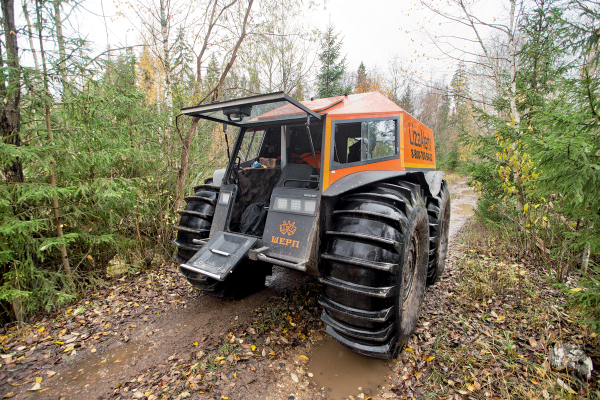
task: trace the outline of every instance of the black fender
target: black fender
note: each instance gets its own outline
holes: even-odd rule
[[[336,197],[342,194],[369,184],[394,178],[403,177],[406,181],[416,183],[420,185],[426,196],[435,196],[439,193],[444,175],[443,171],[430,171],[426,172],[418,171],[362,171],[350,174],[336,181],[327,188],[322,194],[323,197]]]
[[[360,172],[356,172],[346,176],[336,181],[327,188],[321,195],[325,197],[335,197],[352,190],[373,183],[406,175],[409,171],[362,171]]]
[[[437,196],[441,189],[441,184],[445,175],[445,173],[441,171],[430,171],[423,174],[428,186],[431,196]]]

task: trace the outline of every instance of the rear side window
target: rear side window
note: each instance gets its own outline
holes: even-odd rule
[[[398,122],[398,118],[386,118],[382,119],[374,119],[334,123],[333,136],[332,153],[331,157],[335,168],[342,168],[346,166],[386,160],[385,159],[399,158],[399,145]]]

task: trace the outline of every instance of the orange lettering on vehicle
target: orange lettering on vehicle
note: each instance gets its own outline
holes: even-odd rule
[[[286,246],[290,246],[294,248],[299,248],[299,244],[300,242],[296,240],[289,239],[278,237],[272,236],[272,238],[271,242],[274,243]]]

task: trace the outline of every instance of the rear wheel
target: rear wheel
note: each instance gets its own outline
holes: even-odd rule
[[[177,211],[181,216],[179,225],[174,228],[178,231],[176,240],[172,242],[177,248],[177,252],[174,258],[178,263],[185,263],[202,248],[202,244],[194,243],[194,239],[208,239],[219,191],[219,187],[212,185],[212,179],[206,181],[204,185],[194,187],[194,195],[186,197],[187,204],[184,210]],[[271,267],[262,263],[245,260],[222,282],[198,273],[180,267],[181,273],[185,276],[191,285],[211,296],[232,299],[241,298],[264,288],[265,278]]]
[[[341,343],[360,353],[379,358],[394,358],[413,332],[417,323],[425,290],[429,245],[429,234],[427,214],[420,186],[415,184],[401,181],[394,183],[381,183],[369,186],[358,192],[344,197],[334,213],[333,231],[327,232],[328,239],[326,252],[322,254],[323,268],[320,280],[323,284],[323,292],[319,300],[324,309],[322,319],[328,326],[326,331]]]
[[[443,180],[441,186],[438,196],[427,197],[427,211],[429,220],[430,238],[430,243],[429,260],[427,276],[427,285],[433,285],[444,272],[449,240],[449,230],[451,210],[450,200],[450,196],[446,180]]]

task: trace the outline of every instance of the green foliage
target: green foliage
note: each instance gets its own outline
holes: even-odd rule
[[[581,323],[589,325],[591,331],[600,334],[600,279],[597,277],[600,276],[600,266],[596,265],[593,269],[593,273],[580,278],[579,283],[580,287],[574,288],[570,288],[564,285],[557,285],[568,297],[570,303],[580,308],[582,317]]]
[[[345,57],[340,60],[342,43],[342,39],[338,39],[340,33],[335,33],[333,25],[329,25],[322,40],[322,51],[319,55],[319,59],[321,64],[320,72],[317,77],[318,81],[318,97],[323,98],[337,96],[352,93],[352,87],[343,87],[342,79],[344,75],[346,67],[346,61]]]
[[[554,269],[556,281],[562,282],[566,279],[568,272],[583,262],[583,249],[589,249],[592,261],[600,256],[600,115],[600,81],[598,53],[595,30],[600,19],[600,14],[586,2],[540,2],[524,15],[520,29],[523,40],[518,56],[520,61],[516,82],[517,90],[515,94],[519,119],[509,117],[510,92],[506,91],[494,100],[494,111],[475,110],[479,123],[489,134],[475,137],[463,136],[463,140],[473,147],[478,161],[471,169],[474,184],[480,194],[479,211],[487,220],[508,222],[519,231],[534,253]],[[595,330],[600,324],[597,299],[599,295],[594,270],[589,274],[582,270],[580,283],[586,290],[570,295],[571,301],[581,306],[591,318]]]

